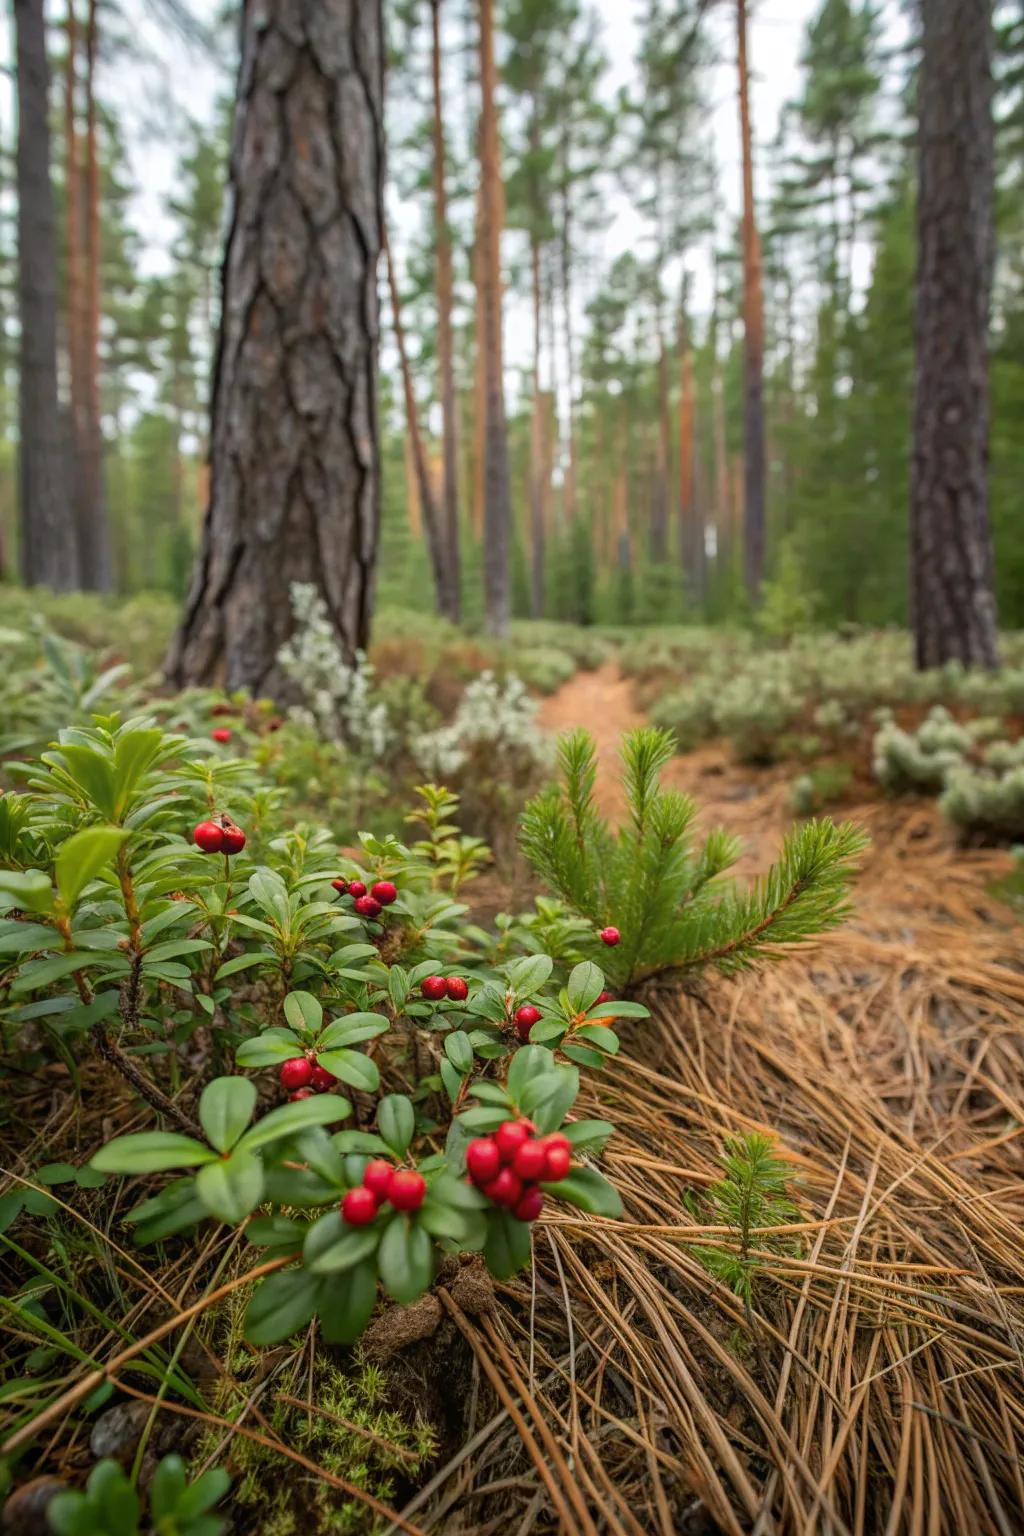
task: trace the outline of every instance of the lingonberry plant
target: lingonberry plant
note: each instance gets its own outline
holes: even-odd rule
[[[495,1276],[508,1277],[530,1260],[531,1226],[551,1199],[606,1218],[620,1214],[620,1197],[595,1165],[614,1126],[575,1115],[581,1070],[601,1071],[620,1049],[614,1022],[647,1017],[643,1003],[621,995],[630,984],[664,966],[747,963],[767,946],[836,922],[857,835],[825,824],[793,841],[777,870],[746,896],[707,894],[735,851],[721,833],[693,852],[687,838],[694,807],[656,785],[671,742],[657,732],[637,732],[625,745],[631,823],[616,838],[593,809],[593,746],[581,735],[562,743],[566,788],[531,805],[524,822],[524,847],[564,900],[539,899],[532,914],[499,917],[493,933],[473,925],[459,896],[487,855],[454,826],[455,797],[425,785],[411,819],[426,831],[413,845],[363,832],[358,853],[340,852],[322,828],[281,826],[277,798],[253,766],[200,739],[167,734],[150,721],[109,718],[69,731],[25,773],[27,793],[0,797],[0,999],[7,1028],[40,1027],[70,1064],[89,1036],[166,1124],[111,1140],[92,1156],[93,1175],[160,1179],[127,1216],[139,1245],[169,1240],[211,1220],[239,1228],[269,1268],[249,1301],[245,1331],[254,1344],[283,1340],[316,1317],[325,1340],[353,1341],[366,1326],[381,1291],[400,1305],[415,1301],[431,1284],[446,1253],[478,1250]]]

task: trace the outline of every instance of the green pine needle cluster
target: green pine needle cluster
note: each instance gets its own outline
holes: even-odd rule
[[[521,820],[521,846],[537,874],[595,929],[591,952],[613,984],[622,990],[662,972],[714,966],[727,973],[743,969],[781,946],[800,943],[839,924],[849,914],[848,890],[855,863],[867,840],[853,824],[834,825],[829,819],[807,822],[787,835],[779,860],[766,875],[745,890],[724,884],[721,878],[740,854],[738,841],[720,829],[700,841],[694,837],[695,802],[688,795],[660,788],[660,775],[676,749],[671,732],[642,727],[623,738],[622,763],[629,818],[617,832],[598,812],[594,798],[597,761],[593,739],[582,729],[560,738],[557,755],[562,782],[529,802]],[[607,924],[619,928],[622,942],[613,950],[600,944],[596,933]]]
[[[793,1170],[789,1164],[777,1156],[774,1139],[762,1133],[750,1133],[745,1136],[727,1139],[722,1157],[723,1177],[706,1190],[704,1216],[710,1225],[731,1227],[735,1240],[727,1247],[697,1249],[698,1256],[708,1270],[750,1305],[756,1277],[764,1265],[763,1253],[792,1253],[796,1246],[792,1235],[764,1230],[786,1226],[799,1219],[799,1210],[787,1194]]]

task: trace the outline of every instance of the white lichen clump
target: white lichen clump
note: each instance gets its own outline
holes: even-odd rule
[[[323,739],[344,745],[374,759],[381,759],[393,744],[394,736],[385,705],[373,697],[373,669],[363,652],[357,652],[353,664],[348,663],[340,647],[324,600],[313,584],[293,582],[290,593],[295,626],[291,639],[279,650],[277,660],[285,674],[299,688],[305,704],[295,709],[293,715],[314,729]]]

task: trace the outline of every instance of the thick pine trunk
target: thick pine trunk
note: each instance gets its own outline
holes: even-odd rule
[[[997,666],[997,626],[988,502],[989,403],[988,330],[994,257],[994,155],[992,101],[992,0],[924,0],[920,99],[916,396],[911,481],[912,609],[918,667],[934,667],[951,660],[987,668]]]
[[[383,36],[380,0],[322,0],[301,9],[285,0],[244,0],[242,50],[230,172],[231,214],[223,272],[223,313],[213,385],[210,504],[184,621],[169,659],[169,674],[176,683],[215,683],[265,694],[288,692],[275,658],[292,629],[291,583],[314,583],[325,601],[341,647],[349,655],[367,644],[379,526],[377,387],[378,319],[377,268],[382,239],[383,129]]]
[[[400,296],[391,248],[385,231],[384,238],[384,251],[387,268],[393,325],[400,366],[406,415],[409,452],[434,580],[437,611],[440,615],[455,620],[457,616],[457,601],[458,573],[452,569],[447,556],[441,524],[441,516],[430,475],[422,433],[409,358]]]
[[[481,97],[480,140],[481,180],[481,308],[482,332],[476,343],[483,349],[485,397],[485,528],[484,573],[486,622],[489,632],[500,637],[506,633],[510,615],[510,569],[511,495],[503,373],[501,235],[503,220],[503,194],[497,114],[493,0],[479,0],[479,30]]]
[[[744,441],[745,453],[744,574],[749,597],[755,602],[759,599],[764,572],[766,525],[764,398],[764,327],[761,242],[756,221],[747,39],[747,0],[737,0],[738,88],[742,154],[743,205],[742,232],[744,283]]]
[[[58,407],[57,370],[57,286],[56,219],[50,170],[49,77],[43,0],[15,0],[18,104],[17,176],[20,332],[20,426],[19,469],[22,576],[27,584],[43,584],[62,591],[75,587],[77,580],[77,543],[70,513],[63,438]]]
[[[452,244],[448,218],[446,147],[443,110],[440,12],[441,0],[431,0],[432,18],[433,171],[438,317],[438,357],[442,414],[442,454],[443,458],[441,514],[442,537],[448,564],[453,574],[449,599],[451,609],[448,616],[457,622],[461,616],[460,543],[458,505],[458,443],[453,324],[454,284]]]

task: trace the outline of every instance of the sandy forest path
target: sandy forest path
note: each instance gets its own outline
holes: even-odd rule
[[[628,1437],[619,1445],[613,1504],[625,1529],[655,1531],[908,1533],[1012,1532],[1024,1529],[1024,1314],[1020,1233],[1024,1219],[1024,955],[1020,920],[991,890],[1013,865],[1006,850],[959,849],[932,802],[888,802],[865,795],[837,812],[865,827],[872,839],[853,893],[854,913],[844,928],[758,972],[651,995],[652,1020],[624,1033],[624,1051],[592,1100],[618,1127],[605,1156],[636,1226],[602,1231],[599,1284],[574,1260],[574,1309],[616,1337],[612,1359],[648,1435],[645,1463]],[[776,1257],[758,1298],[771,1364],[736,1346],[742,1315],[692,1256],[693,1222],[684,1204],[716,1177],[724,1138],[760,1128],[774,1134],[794,1168],[805,1227],[789,1260]],[[720,822],[745,838],[744,874],[763,871],[791,820],[787,798],[794,768],[756,770],[736,765],[722,743],[674,759],[665,781],[695,794],[704,824]],[[627,678],[608,665],[578,675],[542,706],[541,721],[550,732],[585,725],[598,740],[600,807],[615,819],[623,807],[615,772],[619,735],[642,721]],[[610,1455],[604,1416],[579,1399],[568,1413],[596,1465]],[[698,1495],[693,1525],[676,1502],[680,1485]]]

